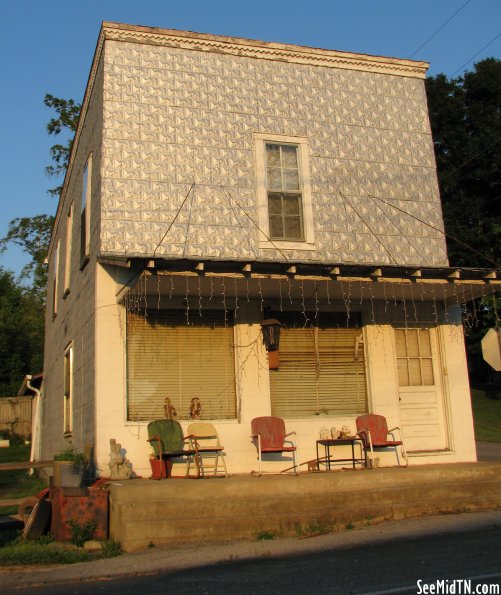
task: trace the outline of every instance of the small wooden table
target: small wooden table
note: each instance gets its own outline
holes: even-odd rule
[[[367,462],[366,452],[363,449],[363,441],[357,436],[349,436],[342,438],[334,439],[333,438],[316,440],[316,450],[318,464],[323,463],[329,471],[331,468],[331,463],[351,462],[354,470],[356,464],[359,464],[366,468]],[[351,458],[334,458],[331,455],[331,447],[341,446],[344,445],[351,445]],[[355,457],[355,443],[360,442],[361,452],[360,457]],[[324,458],[319,457],[319,445],[324,446]],[[362,458],[362,452],[364,453]]]

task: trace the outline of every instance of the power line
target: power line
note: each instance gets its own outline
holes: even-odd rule
[[[499,38],[501,37],[501,33],[500,33],[494,37],[491,41],[484,46],[473,56],[455,71],[450,75],[450,79],[451,78],[457,73],[460,71],[468,64]]]
[[[420,50],[440,32],[450,21],[454,19],[456,15],[460,13],[472,0],[468,0],[450,17],[424,42],[408,57],[411,58]]]
[[[367,194],[368,197],[375,200],[378,200],[404,214],[414,219],[424,225],[436,231],[453,240],[479,255],[493,264],[498,268],[498,263],[489,257],[482,253],[477,250],[470,245],[451,234],[419,218],[389,202],[379,197],[369,194]]]

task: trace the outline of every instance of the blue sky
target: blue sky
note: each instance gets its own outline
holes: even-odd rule
[[[52,113],[42,104],[46,91],[58,97],[82,99],[101,22],[105,20],[133,24],[235,36],[386,56],[424,60],[431,63],[429,74],[443,73],[458,76],[466,69],[471,69],[474,62],[489,56],[501,57],[501,1],[497,0],[259,0],[241,2],[237,0],[186,0],[182,2],[167,0],[86,0],[78,2],[51,0],[0,0],[2,82],[0,88],[0,170],[1,180],[0,237],[4,237],[11,219],[43,213],[54,213],[57,203],[46,191],[57,183],[47,178],[44,169],[49,163],[49,149],[56,139],[48,137],[45,127]],[[12,248],[0,256],[0,265],[17,273],[26,261],[20,250]]]

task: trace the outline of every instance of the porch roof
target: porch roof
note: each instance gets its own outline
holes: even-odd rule
[[[228,296],[241,295],[255,299],[276,299],[285,291],[290,298],[320,301],[346,301],[347,295],[350,300],[402,300],[439,301],[448,305],[467,302],[480,297],[497,293],[501,288],[501,269],[491,268],[445,267],[422,267],[341,263],[300,263],[267,261],[205,260],[176,259],[119,258],[100,256],[100,264],[125,267],[131,270],[130,282],[117,293],[118,302],[125,302],[132,294],[155,295],[159,298],[167,292],[171,296],[189,294],[208,295],[214,291],[214,283],[219,279],[227,280]]]

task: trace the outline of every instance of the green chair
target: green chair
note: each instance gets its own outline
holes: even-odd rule
[[[184,436],[180,423],[174,420],[163,419],[153,421],[148,424],[148,441],[152,446],[154,453],[154,458],[152,461],[153,478],[172,477],[172,471],[173,459],[186,458],[186,466],[185,477],[189,476],[190,463],[194,461],[197,472],[197,477],[200,477],[200,471],[198,451],[197,446],[186,449],[185,446],[190,438]]]

